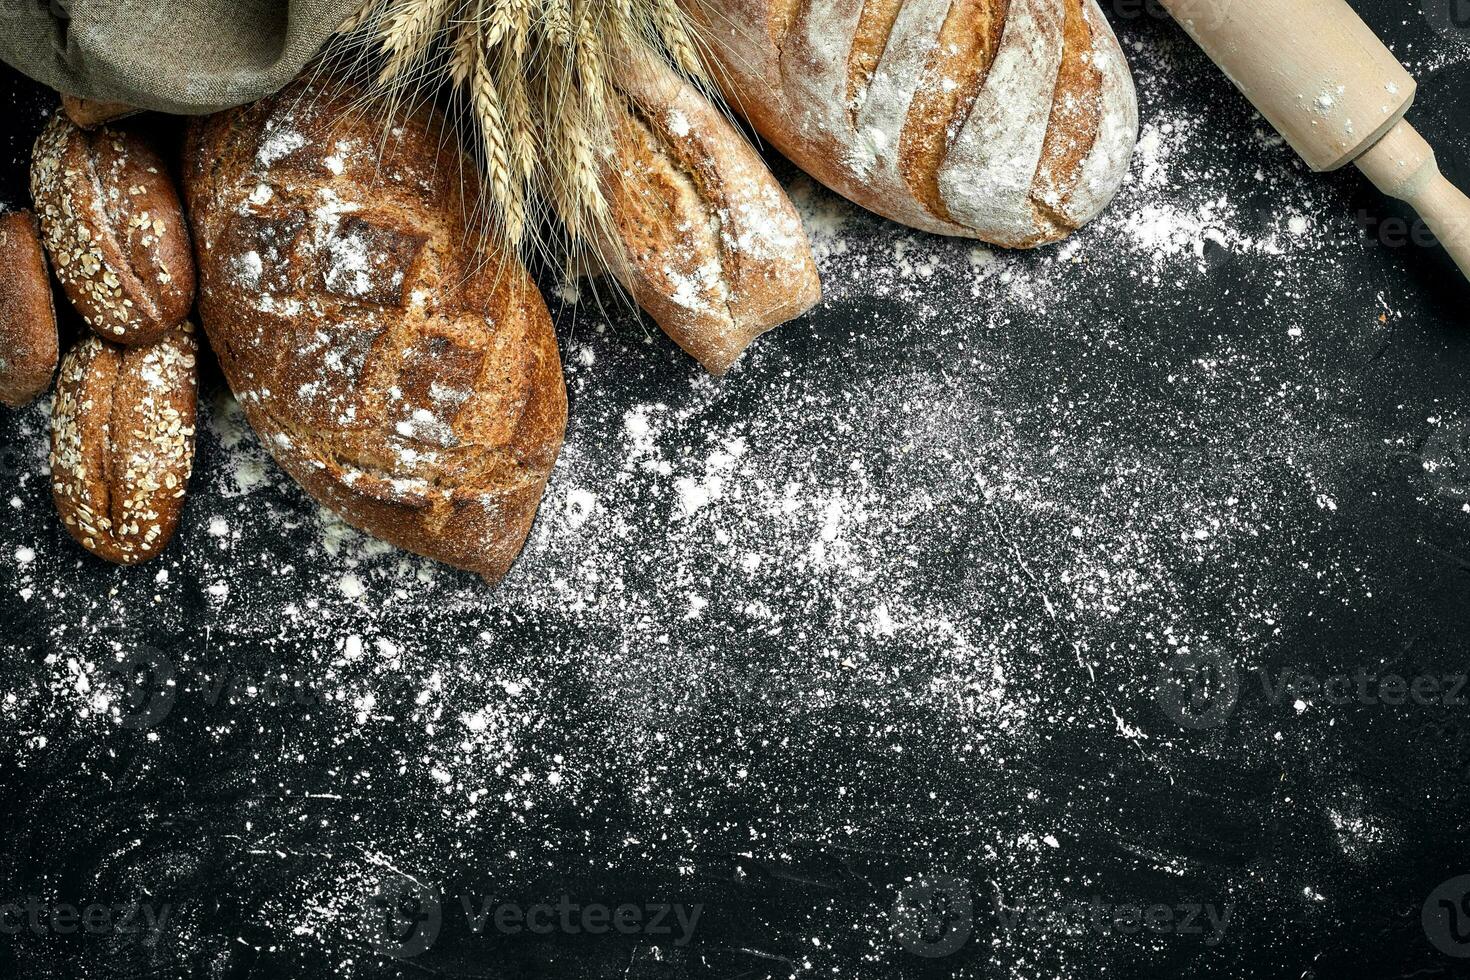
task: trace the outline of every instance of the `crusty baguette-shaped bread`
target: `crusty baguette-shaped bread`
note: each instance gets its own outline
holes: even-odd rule
[[[193,459],[197,387],[197,340],[187,320],[152,344],[123,347],[86,333],[63,359],[52,415],[51,462],[53,497],[66,530],[89,551],[113,563],[134,564],[158,555],[172,537],[181,512]]]
[[[463,158],[441,117],[426,111],[386,119],[353,87],[325,79],[295,83],[275,96],[195,122],[186,149],[185,189],[199,257],[201,317],[225,375],[252,426],[283,468],[315,498],[347,521],[403,548],[498,580],[508,569],[528,532],[563,438],[567,406],[556,341],[545,303],[516,258],[487,248],[465,227],[479,194],[475,164]]]
[[[1126,175],[1137,132],[1136,95],[1121,48],[1094,0],[681,0],[703,26],[712,47],[715,71],[732,105],[793,162],[839,193],[890,219],[932,232],[978,238],[1001,246],[1028,247],[1058,240],[1102,211]]]
[[[713,105],[660,61],[641,49],[628,54],[615,82],[627,100],[614,101],[615,139],[601,176],[618,240],[608,251],[608,265],[638,303],[676,343],[716,376],[724,373],[758,335],[805,312],[820,299],[820,284],[805,231],[792,204],[759,155]]]
[[[0,216],[0,402],[15,408],[28,403],[47,388],[56,369],[58,357],[58,332],[51,287],[35,217],[30,211],[15,211]]]
[[[65,292],[85,321],[104,338],[123,344],[149,344],[186,317],[193,303],[195,280],[193,258],[179,197],[161,156],[140,131],[117,128],[80,129],[62,113],[56,113],[37,139],[32,157],[31,191],[52,267]]]

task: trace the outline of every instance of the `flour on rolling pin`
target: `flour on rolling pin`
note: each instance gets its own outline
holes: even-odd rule
[[[1412,204],[1463,270],[1470,276],[1470,201],[1441,176],[1432,150],[1404,118],[1417,92],[1415,80],[1344,0],[1161,0],[1163,5],[1314,170],[1331,170],[1356,162],[1382,192]]]

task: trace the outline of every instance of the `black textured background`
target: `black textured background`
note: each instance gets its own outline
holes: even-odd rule
[[[0,415],[0,745],[0,901],[171,905],[170,924],[157,942],[26,928],[0,938],[0,975],[47,977],[471,976],[476,977],[1444,977],[1469,975],[1470,938],[1425,928],[1420,914],[1446,897],[1470,931],[1470,880],[1439,886],[1470,871],[1467,704],[1272,703],[1258,687],[1262,671],[1452,677],[1470,669],[1470,459],[1467,454],[1470,289],[1440,252],[1361,233],[1413,218],[1350,172],[1311,176],[1260,134],[1251,110],[1155,10],[1121,2],[1110,12],[1138,70],[1143,120],[1192,119],[1185,171],[1236,203],[1231,226],[1266,228],[1283,203],[1258,172],[1282,173],[1318,231],[1349,227],[1343,240],[1277,255],[1206,244],[1196,262],[1143,269],[1104,223],[1079,235],[1076,272],[1058,271],[1055,249],[1000,259],[1011,279],[970,288],[968,248],[852,217],[847,254],[824,262],[828,302],[770,336],[718,390],[665,340],[632,322],[559,309],[572,412],[567,449],[527,553],[501,590],[391,554],[321,547],[315,507],[276,473],[251,494],[219,502],[230,460],[251,449],[205,426],[185,526],[160,562],[128,571],[102,566],[70,542],[49,511],[42,408]],[[675,469],[750,418],[762,475],[842,490],[857,459],[869,496],[866,579],[826,577],[733,490],[690,532],[651,477],[619,470],[627,412],[659,403],[657,439]],[[1470,186],[1470,57],[1463,57],[1470,18],[1390,0],[1357,4],[1421,78],[1415,120],[1461,186]],[[691,943],[660,937],[470,934],[458,898],[528,903],[701,905]],[[1232,913],[1221,941],[1157,930],[1133,935],[1050,919],[1008,932],[993,902],[1011,910],[1205,904]],[[1179,652],[1235,668],[1242,689],[1219,724],[1192,730],[1160,710],[1154,678]],[[445,894],[441,931],[426,951],[388,957],[353,910],[410,878]],[[1157,559],[1149,586],[1107,610],[1061,570],[1080,553],[1074,523]],[[22,203],[27,149],[50,101],[8,74],[4,199]],[[1178,513],[1228,494],[1250,512],[1197,546]],[[306,696],[209,702],[210,684],[275,676]],[[938,267],[919,289],[884,285],[900,238]],[[909,617],[894,631],[853,626],[853,598],[886,596]],[[121,664],[140,672],[118,711],[97,710],[91,687]],[[768,560],[756,574],[713,558],[730,538],[757,540]],[[1174,383],[1202,363],[1251,365],[1231,385]],[[469,749],[459,719],[498,698],[484,741]],[[562,520],[575,482],[598,492],[588,524]],[[1017,298],[1014,282],[1070,280],[1053,301]],[[224,416],[217,372],[205,378],[206,415]],[[1002,491],[1022,471],[1042,504]],[[940,892],[935,921],[903,911]],[[334,587],[346,566],[361,580],[361,597]],[[350,694],[365,688],[377,699],[363,715]]]

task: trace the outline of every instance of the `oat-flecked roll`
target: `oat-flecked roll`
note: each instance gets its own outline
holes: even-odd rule
[[[31,192],[53,269],[70,301],[98,334],[123,345],[152,343],[188,315],[194,298],[195,274],[191,244],[178,193],[159,154],[139,132],[107,126],[84,131],[59,112],[38,137],[32,157]]]
[[[111,562],[134,565],[159,553],[171,538],[178,523],[193,462],[197,385],[197,342],[192,324],[185,321],[150,345],[122,347],[87,333],[63,358],[52,416],[51,467],[54,499],[66,530],[91,552]]]

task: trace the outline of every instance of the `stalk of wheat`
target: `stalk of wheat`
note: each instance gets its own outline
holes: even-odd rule
[[[485,176],[481,216],[492,231],[514,249],[541,242],[534,233],[555,218],[572,247],[604,237],[609,214],[600,187],[600,161],[611,143],[619,53],[647,46],[706,92],[711,90],[699,52],[701,43],[692,23],[675,0],[369,0],[341,26],[329,57],[371,67],[379,94],[394,102],[432,98],[435,87],[447,84]]]

